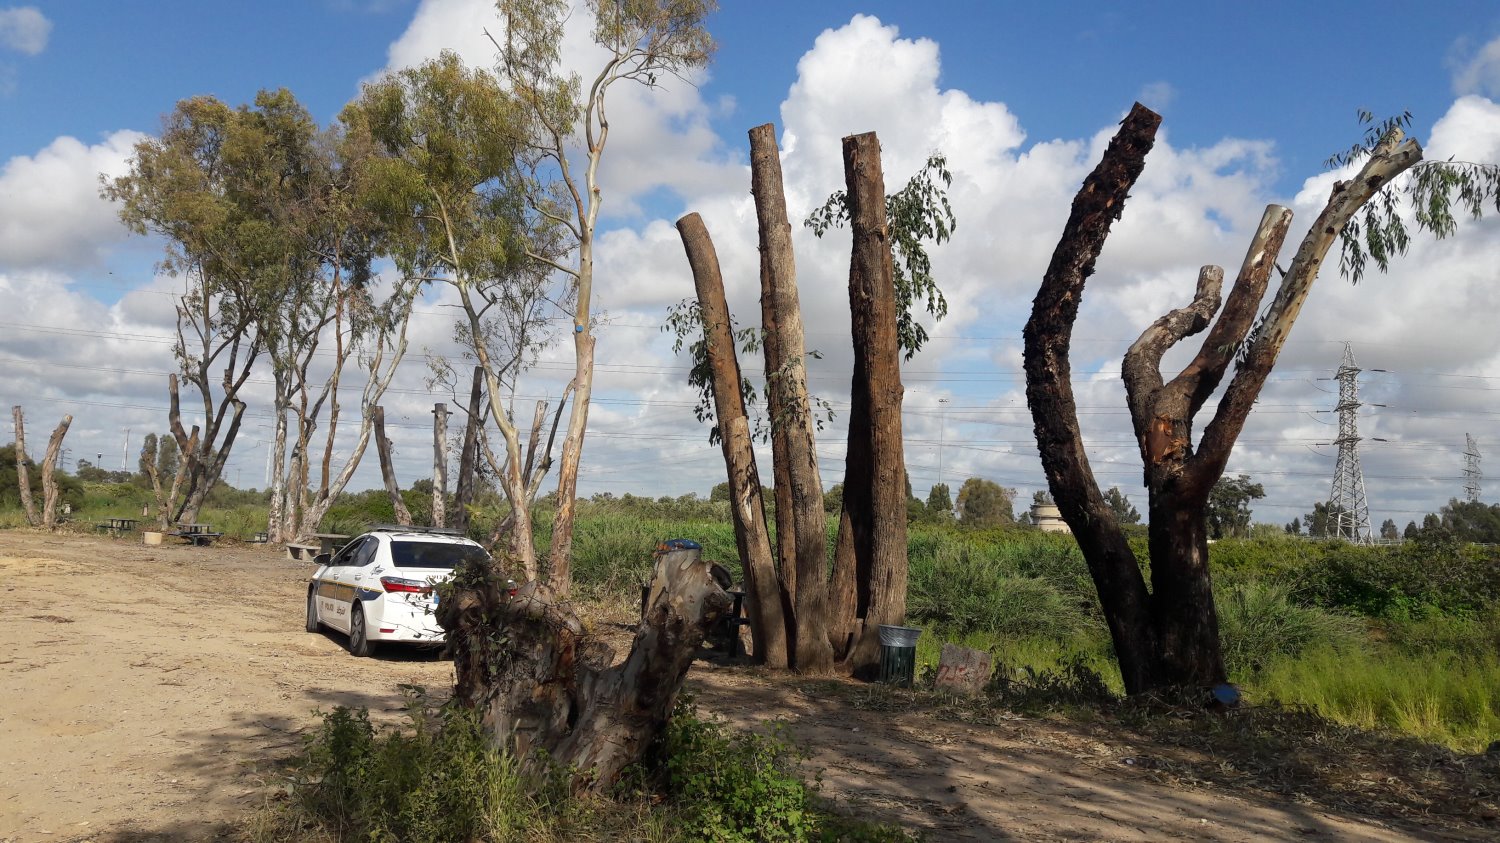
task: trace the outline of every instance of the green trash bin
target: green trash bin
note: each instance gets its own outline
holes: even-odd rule
[[[921,633],[920,629],[889,625],[879,625],[878,630],[881,643],[881,652],[879,682],[886,684],[892,684],[908,688],[913,685],[915,670],[915,656],[917,639]]]

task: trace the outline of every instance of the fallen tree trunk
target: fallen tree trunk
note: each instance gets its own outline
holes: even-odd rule
[[[437,619],[446,631],[456,671],[455,701],[478,711],[493,743],[511,752],[519,761],[522,774],[545,775],[553,769],[569,770],[574,791],[603,791],[615,784],[625,767],[637,761],[665,727],[687,671],[707,631],[730,610],[732,600],[714,580],[696,545],[663,546],[658,552],[650,587],[647,611],[625,660],[612,668],[613,652],[606,643],[588,636],[575,612],[546,586],[533,582],[513,594],[495,569],[461,571],[454,594],[441,601]]]

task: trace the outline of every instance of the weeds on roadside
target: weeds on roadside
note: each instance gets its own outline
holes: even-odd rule
[[[627,839],[649,843],[688,841],[795,843],[901,843],[915,839],[903,831],[842,817],[828,811],[801,777],[800,758],[781,737],[734,732],[721,723],[699,719],[688,705],[680,706],[649,763],[629,772],[615,799],[571,795],[568,771],[552,766],[552,772],[529,780],[520,774],[514,758],[493,746],[474,713],[452,706],[433,708],[418,688],[407,688],[407,726],[377,729],[366,710],[340,707],[325,715],[283,782],[284,799],[272,803],[246,823],[251,841],[414,843],[607,840]]]

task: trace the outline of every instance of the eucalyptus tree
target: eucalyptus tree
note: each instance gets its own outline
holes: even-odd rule
[[[1477,215],[1497,200],[1500,169],[1489,165],[1422,161],[1422,147],[1403,132],[1410,115],[1370,127],[1361,143],[1329,162],[1349,175],[1334,184],[1326,204],[1305,234],[1268,305],[1262,304],[1291,222],[1291,210],[1272,204],[1265,211],[1228,296],[1220,302],[1224,271],[1215,265],[1201,268],[1192,302],[1155,320],[1128,349],[1121,369],[1148,490],[1150,589],[1118,519],[1096,483],[1078,426],[1068,350],[1083,291],[1114,221],[1124,213],[1129,191],[1143,170],[1161,117],[1136,104],[1075,197],[1069,218],[1043,279],[1023,335],[1027,393],[1044,470],[1061,513],[1076,538],[1097,587],[1127,691],[1133,694],[1169,686],[1216,686],[1227,681],[1208,566],[1206,508],[1214,486],[1333,244],[1341,244],[1340,270],[1357,281],[1371,257],[1383,268],[1409,244],[1408,221],[1441,237],[1454,231],[1453,206]],[[1166,350],[1205,329],[1208,333],[1188,365],[1169,381],[1159,369]],[[1223,381],[1232,362],[1236,366],[1212,417],[1195,443],[1192,422]]]
[[[490,412],[503,441],[505,457],[497,472],[511,508],[513,561],[530,580],[539,575],[529,509],[545,469],[528,474],[519,431],[506,397],[513,394],[516,378],[549,337],[542,309],[547,281],[546,262],[558,259],[563,251],[553,222],[524,215],[517,167],[526,129],[521,108],[489,71],[466,68],[455,54],[446,53],[418,67],[399,71],[367,85],[341,117],[351,137],[365,138],[379,154],[369,159],[370,199],[386,221],[382,250],[392,257],[402,277],[416,283],[441,282],[452,286],[464,314],[457,332],[483,371]]]
[[[547,574],[550,585],[561,594],[570,591],[572,538],[578,476],[592,392],[595,353],[594,312],[595,233],[603,196],[599,172],[612,128],[605,109],[611,87],[622,80],[656,88],[667,77],[676,77],[707,64],[715,46],[704,24],[718,4],[712,0],[587,0],[586,7],[593,19],[592,41],[604,51],[604,59],[584,90],[581,76],[562,65],[563,28],[572,11],[569,0],[497,0],[505,29],[494,41],[499,53],[498,68],[527,126],[522,162],[525,206],[537,229],[555,225],[571,248],[566,255],[528,248],[530,258],[561,277],[566,291],[558,298],[571,317],[575,367],[569,389],[574,400],[561,449],[557,496]]]
[[[369,199],[369,161],[376,152],[368,140],[336,129],[321,130],[289,93],[258,98],[260,126],[269,170],[282,173],[279,179],[262,183],[263,195],[255,197],[269,228],[283,238],[283,294],[262,315],[261,323],[273,368],[276,400],[272,495],[268,531],[276,540],[312,533],[357,469],[373,431],[373,413],[405,355],[407,326],[419,283],[409,279],[383,280],[372,276],[371,263],[387,225]],[[334,467],[334,449],[341,415],[340,386],[351,358],[365,371],[356,440],[341,466]],[[289,461],[285,452],[288,427],[296,424]],[[314,439],[320,425],[324,428],[319,458]],[[319,357],[332,357],[328,365],[313,367]],[[316,486],[311,482],[314,462],[319,467]]]
[[[182,100],[166,118],[160,135],[137,143],[128,174],[103,182],[102,195],[119,203],[121,221],[136,234],[157,234],[167,242],[161,270],[182,277],[185,287],[176,300],[177,335],[173,350],[180,372],[169,377],[169,423],[185,464],[183,498],[171,500],[171,520],[194,521],[204,500],[219,479],[239,431],[247,405],[239,396],[265,346],[259,317],[278,300],[280,278],[274,270],[283,253],[264,220],[245,199],[266,174],[256,169],[262,156],[245,131],[254,121],[249,107],[233,108],[208,95]],[[190,434],[182,422],[179,376],[198,394],[204,422]]]

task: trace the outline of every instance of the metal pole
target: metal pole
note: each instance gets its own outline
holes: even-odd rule
[[[940,425],[939,460],[938,483],[943,485],[944,453],[946,418],[946,409],[950,399],[944,398],[939,398],[938,401],[941,410]]]

